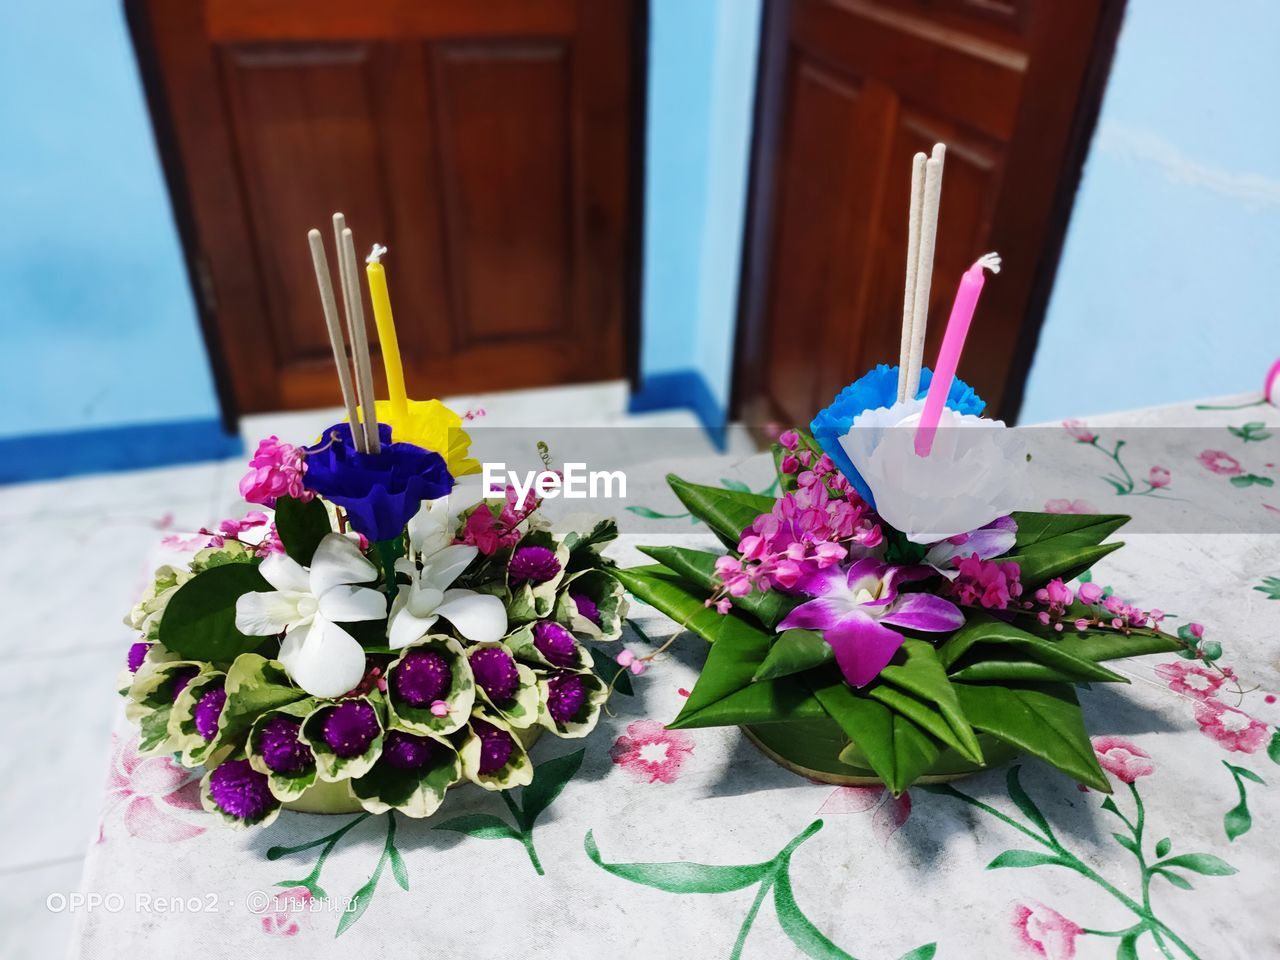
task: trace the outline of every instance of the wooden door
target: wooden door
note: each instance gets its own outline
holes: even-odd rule
[[[637,137],[633,52],[644,21],[637,0],[129,0],[130,16],[219,374],[240,413],[340,403],[305,234],[314,225],[331,237],[330,212],[344,211],[362,254],[377,240],[391,248],[385,261],[410,393],[420,397],[619,377],[633,314],[637,244],[630,197]]]
[[[1011,419],[1016,414],[1120,20],[1122,0],[766,0],[747,247],[744,258],[734,408],[748,423],[805,423],[845,384],[878,362],[897,363],[904,282],[911,156],[943,140],[947,148],[925,361],[932,367],[959,277],[973,260],[992,249],[1003,255],[1004,271],[987,284],[959,373],[987,399],[989,412]]]

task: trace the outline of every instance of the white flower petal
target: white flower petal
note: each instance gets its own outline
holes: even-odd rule
[[[360,644],[343,629],[321,617],[317,617],[310,626],[293,631],[282,646],[281,659],[294,682],[312,696],[333,698],[340,696],[357,686],[363,677],[365,669],[365,653]],[[286,654],[285,646],[291,647]]]
[[[310,591],[310,582],[306,569],[284,553],[271,553],[260,563],[259,572],[278,591],[306,593]]]
[[[347,622],[380,619],[387,614],[386,600],[383,594],[371,588],[354,586],[347,584],[338,584],[319,597],[319,613],[325,618],[334,622]]]
[[[422,508],[408,521],[407,532],[412,553],[428,558],[438,553],[450,544],[453,538],[453,525],[449,507],[448,495],[435,500],[425,501]]]
[[[268,636],[278,634],[287,627],[304,619],[297,608],[300,594],[274,591],[270,592],[250,592],[237,598],[235,621],[236,629],[248,636]]]
[[[1026,450],[1022,437],[999,422],[945,409],[930,457],[920,457],[914,451],[914,437],[923,402],[914,400],[864,412],[854,419],[851,430],[839,441],[874,495],[876,510],[891,526],[905,533],[913,543],[930,543],[974,530],[1026,504]]]
[[[500,640],[507,632],[507,618],[504,604],[498,597],[462,589],[453,589],[445,592],[444,599],[436,611],[437,615],[448,621],[467,639],[477,644]]]
[[[388,629],[388,645],[395,650],[402,649],[416,642],[426,635],[438,619],[435,614],[425,617],[416,616],[402,607],[397,610],[393,609]]]
[[[422,571],[421,580],[423,585],[443,590],[455,581],[478,554],[478,548],[470,545],[456,544],[447,547],[432,557]]]
[[[330,533],[322,539],[315,553],[310,570],[310,591],[318,597],[323,596],[330,589],[340,584],[351,584],[372,582],[377,578],[378,572],[376,566],[361,554],[357,545],[339,533]]]

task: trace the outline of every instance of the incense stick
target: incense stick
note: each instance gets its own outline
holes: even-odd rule
[[[375,454],[380,452],[380,442],[376,409],[376,402],[367,335],[364,320],[362,298],[352,230],[345,227],[342,231],[342,255],[344,259],[350,291],[350,312],[348,316],[353,355],[355,359],[357,380],[357,389],[369,452]]]
[[[911,350],[915,291],[917,279],[920,228],[923,202],[924,175],[927,157],[922,151],[913,156],[910,189],[908,238],[905,286],[900,348],[897,397],[899,403],[906,399],[906,380]]]
[[[349,361],[333,288],[322,236],[319,230],[312,228],[307,235],[311,251],[318,289],[348,420],[353,436],[357,441],[357,449],[364,453],[363,431],[359,423]]]
[[[380,440],[376,410],[376,391],[372,371],[367,330],[364,314],[360,272],[354,246],[353,231],[349,228],[343,228],[343,255],[346,263],[352,308],[351,322],[353,355],[356,363],[357,389],[366,439],[371,453],[380,453]]]
[[[940,143],[934,145],[932,155],[926,163],[916,287],[914,298],[910,357],[905,399],[914,399],[919,390],[927,322],[945,151],[945,146]]]

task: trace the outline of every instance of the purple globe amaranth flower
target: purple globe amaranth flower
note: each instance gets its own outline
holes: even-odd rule
[[[288,775],[302,773],[314,764],[314,755],[311,747],[301,740],[299,736],[301,721],[285,716],[276,716],[263,725],[258,738],[258,752],[271,770],[277,773]]]
[[[226,691],[221,685],[206,690],[200,697],[196,704],[193,713],[194,724],[197,732],[205,741],[211,741],[218,732],[218,723],[227,699]]]
[[[578,715],[587,699],[587,690],[582,675],[565,671],[561,671],[550,678],[548,684],[547,709],[553,720],[560,725],[565,725]]]
[[[509,563],[508,570],[509,580],[513,583],[524,583],[539,584],[551,580],[561,571],[561,565],[553,550],[542,546],[527,546],[516,549]]]
[[[172,691],[172,697],[175,702],[190,682],[199,672],[199,668],[195,667],[185,667],[173,672],[174,684]]]
[[[437,651],[423,650],[407,653],[393,672],[391,680],[393,690],[400,700],[413,707],[428,707],[436,701],[444,698],[452,686],[452,671],[448,660]]]
[[[929,593],[900,593],[898,583],[920,580],[936,575],[930,566],[903,567],[887,565],[874,558],[862,558],[845,569],[835,566],[809,574],[796,584],[796,592],[814,598],[796,607],[777,625],[778,632],[794,628],[819,630],[834,652],[837,664],[848,684],[861,688],[878,676],[904,642],[905,636],[890,627],[897,626],[925,632],[949,632],[964,626],[964,615],[954,603]]]
[[[501,705],[508,703],[515,695],[519,687],[520,680],[514,659],[506,650],[498,647],[479,649],[470,655],[469,662],[476,681],[493,703]]]
[[[589,597],[584,594],[571,592],[570,596],[576,607],[578,614],[597,626],[601,626],[601,616],[597,604]]]
[[[452,491],[454,481],[442,455],[411,444],[391,442],[391,426],[379,423],[380,453],[359,453],[354,446],[350,425],[344,422],[326,429],[319,444],[307,449],[306,471],[303,478],[307,488],[344,508],[353,528],[373,541],[391,540],[402,533],[407,523],[420,510],[423,500],[436,500]]]
[[[142,664],[149,649],[153,645],[145,641],[139,641],[132,644],[128,650],[127,659],[128,670],[132,673],[136,673]]]
[[[324,719],[322,734],[325,742],[337,757],[346,759],[362,756],[379,734],[380,728],[375,710],[371,704],[361,698],[344,701],[330,710]]]
[[[846,387],[833,399],[830,405],[818,413],[810,424],[811,433],[824,452],[846,477],[864,500],[874,508],[874,498],[869,486],[856,469],[839,440],[850,431],[854,419],[866,410],[892,406],[896,402],[899,367],[880,364]],[[981,415],[986,403],[962,380],[955,378],[947,395],[946,406],[960,414]],[[933,372],[925,366],[921,371],[917,399],[927,395]]]
[[[253,769],[247,760],[233,760],[220,765],[210,774],[209,793],[216,806],[225,813],[243,820],[254,821],[264,816],[277,802],[270,790],[267,776]]]
[[[488,775],[500,770],[508,763],[515,749],[515,741],[510,733],[484,720],[473,718],[471,722],[472,731],[481,739],[481,753],[478,772],[482,775]]]
[[[576,643],[571,633],[561,625],[553,621],[540,621],[533,627],[533,640],[535,648],[553,665],[564,667],[573,665],[576,660]]]
[[[417,771],[426,766],[431,760],[437,746],[435,742],[427,737],[416,736],[399,730],[390,730],[386,735],[381,756],[381,760],[395,769],[406,771]]]

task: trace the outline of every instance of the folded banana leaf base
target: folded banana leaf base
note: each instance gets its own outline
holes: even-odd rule
[[[788,771],[818,782],[854,786],[885,786],[884,780],[872,770],[865,758],[833,720],[812,720],[770,724],[745,725],[740,728],[745,736],[768,757]],[[1016,750],[990,736],[979,734],[978,738],[986,763],[977,764],[950,748],[943,751],[936,762],[916,779],[916,783],[939,783],[960,779],[988,769],[1003,767],[1019,756]]]

